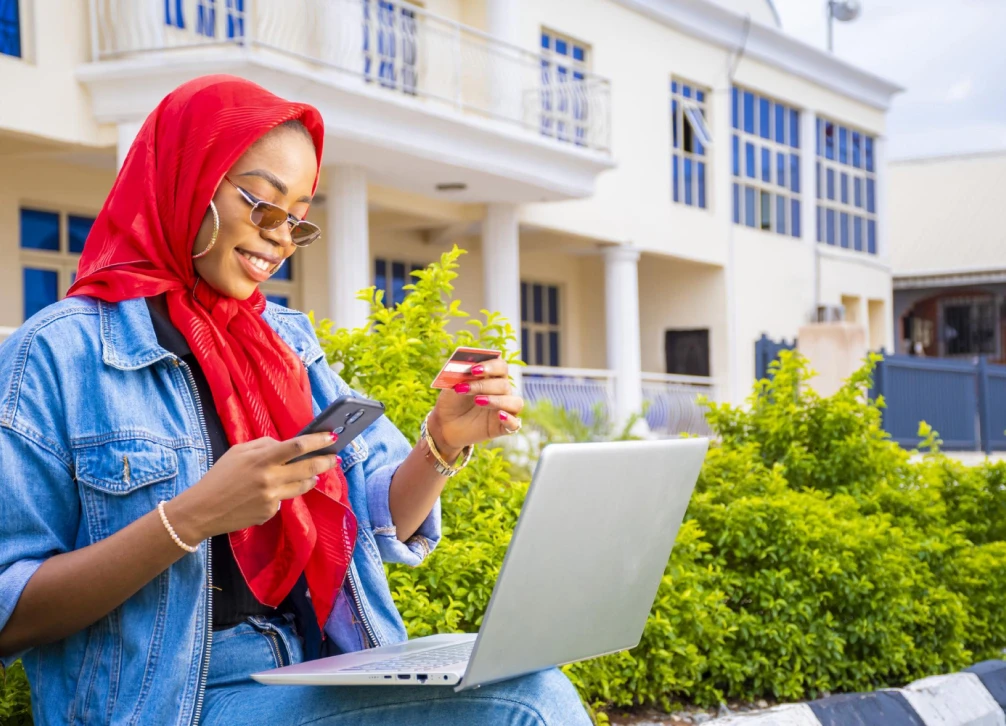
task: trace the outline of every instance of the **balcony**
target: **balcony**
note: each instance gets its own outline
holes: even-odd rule
[[[332,142],[326,139],[326,154],[339,162],[368,166],[376,174],[429,189],[444,178],[467,185],[462,201],[536,201],[587,196],[592,193],[594,176],[613,165],[610,154],[610,82],[582,68],[572,69],[573,59],[531,52],[408,3],[383,0],[304,0],[295,7],[278,0],[91,0],[93,62],[77,73],[91,88],[98,119],[119,122],[127,115],[139,120],[174,86],[193,76],[217,72],[240,74],[280,93],[315,104],[323,112]],[[478,154],[466,147],[480,145]]]
[[[567,410],[577,412],[588,426],[593,424],[598,410],[607,418],[614,409],[614,372],[602,369],[581,369],[528,366],[522,369],[524,395],[529,403],[548,400]],[[649,373],[643,373],[643,398],[646,403],[646,420],[652,432],[662,435],[675,435],[683,433],[708,436],[710,431],[705,420],[704,412],[697,399],[701,395],[715,400],[715,384],[710,378]]]

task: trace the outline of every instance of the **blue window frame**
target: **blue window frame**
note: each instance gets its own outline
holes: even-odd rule
[[[755,92],[734,86],[732,90],[731,107],[732,125],[733,217],[733,223],[780,234],[801,237],[799,111]]]
[[[877,223],[876,176],[874,149],[875,139],[868,134],[823,117],[818,117],[815,126],[817,136],[815,145],[817,156],[816,170],[817,222],[816,239],[820,243],[869,254],[877,254],[876,227]]]
[[[542,135],[579,145],[587,145],[587,122],[589,109],[586,74],[588,70],[589,47],[585,44],[548,30],[541,30],[541,83],[540,130]]]
[[[23,289],[22,296],[24,319],[28,318],[47,306],[58,301],[74,280],[79,257],[94,221],[92,217],[22,206],[19,210],[18,230]]]
[[[703,208],[707,208],[707,196],[706,183],[709,148],[712,144],[712,136],[707,123],[707,100],[709,91],[683,80],[673,79],[671,83],[672,191],[673,201]]]
[[[422,264],[379,258],[375,258],[375,264],[374,285],[376,289],[384,292],[383,302],[386,307],[392,307],[403,302],[411,290],[407,290],[405,286],[413,284],[414,279],[411,273],[424,268]]]
[[[20,17],[19,0],[0,0],[0,54],[21,58],[22,53]]]
[[[226,0],[226,21],[227,25],[226,30],[228,39],[243,39],[245,35],[245,0]]]
[[[560,291],[559,286],[533,282],[522,281],[520,285],[521,301],[521,355],[524,362],[529,365],[559,367],[561,358],[561,332]]]
[[[210,38],[216,37],[216,0],[197,0],[196,7],[196,33]]]
[[[170,27],[174,27],[180,29],[185,29],[185,24],[183,10],[183,0],[164,0],[165,16],[165,24]]]
[[[53,304],[59,300],[59,271],[29,267],[23,267],[23,315],[26,320],[49,305]]]
[[[417,65],[418,59],[416,12],[388,0],[362,0],[364,25],[363,40],[364,77],[369,81],[376,80],[381,86],[397,89],[411,95],[416,94],[418,79]]]

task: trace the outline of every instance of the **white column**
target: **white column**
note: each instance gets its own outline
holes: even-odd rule
[[[117,169],[121,169],[130,148],[143,123],[130,121],[117,124]]]
[[[808,321],[816,321],[817,307],[821,302],[821,272],[817,239],[816,156],[816,112],[812,109],[806,109],[801,112],[800,123],[800,158],[801,240],[808,250],[809,266],[810,296],[808,304]]]
[[[607,355],[608,367],[615,373],[615,401],[614,422],[620,425],[625,423],[631,415],[641,413],[643,401],[642,390],[638,274],[639,251],[633,248],[611,247],[604,250],[605,266],[605,288]]]
[[[357,291],[372,285],[370,269],[367,188],[366,173],[361,167],[326,167],[327,180],[327,215],[329,314],[337,327],[349,329],[366,326],[369,312],[368,302],[356,300]]]
[[[510,120],[521,120],[522,112],[520,105],[520,81],[521,65],[515,51],[504,47],[490,48],[491,77],[490,84],[493,111],[497,116]],[[508,45],[519,46],[519,0],[486,0],[488,34]]]
[[[874,142],[874,167],[876,171],[876,181],[875,200],[877,220],[877,258],[885,263],[890,264],[892,251],[890,247],[891,239],[889,232],[889,219],[887,213],[888,179],[887,149],[888,143],[886,138],[878,136]],[[893,293],[890,298],[890,303],[885,311],[886,315],[885,340],[884,346],[886,350],[895,351],[894,343],[895,335],[895,321],[893,313]]]
[[[726,358],[726,376],[724,381],[719,372],[715,373],[721,387],[717,394],[719,400],[737,402],[743,397],[739,384],[741,364],[748,359],[740,354],[740,335],[738,319],[737,279],[734,246],[733,201],[731,92],[729,80],[724,78],[720,86],[726,89],[711,93],[712,109],[710,119],[715,146],[712,150],[712,187],[709,194],[717,227],[726,243],[726,256],[724,268],[726,347],[726,352],[711,350],[711,359],[718,369],[717,359]],[[753,341],[744,343],[753,346]]]
[[[489,203],[482,231],[482,246],[485,298],[485,308],[502,314],[513,327],[519,344],[521,327],[520,306],[519,221],[517,205],[504,203]],[[512,366],[511,375],[519,387],[520,381],[520,367]]]

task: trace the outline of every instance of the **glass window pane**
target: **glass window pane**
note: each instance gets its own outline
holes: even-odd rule
[[[816,118],[816,154],[820,157],[822,154],[822,144],[823,122],[821,118]]]
[[[858,251],[863,251],[863,218],[855,215],[854,220],[854,249]]]
[[[267,294],[266,297],[267,301],[285,307],[289,307],[289,298],[284,295],[279,295]]]
[[[549,360],[548,365],[555,367],[560,366],[559,351],[559,334],[555,331],[551,331],[548,333],[549,345]]]
[[[22,249],[29,249],[55,251],[60,251],[59,213],[25,208],[20,208],[20,245]]]
[[[57,271],[31,268],[25,267],[23,271],[23,302],[24,316],[26,320],[47,306],[57,302],[59,298],[58,289],[58,275]]]
[[[852,134],[852,163],[854,167],[859,168],[862,164],[862,137],[860,133],[854,131]]]
[[[732,149],[733,171],[734,176],[740,176],[740,165],[739,136],[734,135],[732,139]]]
[[[799,112],[794,109],[789,109],[790,127],[790,136],[789,143],[792,148],[800,148],[799,137]]]
[[[835,160],[835,126],[830,122],[825,122],[824,137],[825,157],[830,160]]]
[[[771,216],[772,218],[772,196],[768,191],[760,191],[760,228],[769,232],[772,228]]]
[[[873,213],[875,212],[875,183],[874,179],[870,178],[866,180],[866,207],[868,212]]]
[[[826,194],[828,200],[835,200],[835,173],[833,169],[829,168],[826,171]]]
[[[556,38],[555,41],[555,52],[560,55],[568,55],[568,45],[566,41],[562,39]]]
[[[824,241],[823,209],[819,204],[816,208],[817,241],[820,243]]]
[[[863,208],[862,179],[856,176],[853,183],[854,189],[854,205],[859,208]]]
[[[771,153],[770,149],[762,147],[761,152],[761,179],[766,182],[771,182],[772,165],[771,160]]]
[[[679,190],[680,186],[679,179],[679,166],[680,160],[678,155],[674,155],[672,158],[672,195],[673,201],[678,202],[679,201]]]
[[[831,209],[827,209],[826,214],[825,236],[827,244],[831,245],[835,245],[836,241],[836,232],[835,227],[836,223],[835,214],[835,210]]]
[[[776,198],[776,231],[781,234],[786,234],[786,198],[779,194]]]
[[[573,53],[573,57],[575,61],[582,62],[585,60],[585,48],[578,46],[574,46]]]
[[[791,199],[791,232],[793,237],[799,238],[801,234],[800,205],[799,199]]]
[[[816,172],[815,176],[816,186],[816,198],[821,200],[822,196],[822,170],[820,162],[816,162]]]
[[[691,91],[691,87],[687,84],[682,84],[682,95],[686,98],[691,98],[692,94]]]
[[[785,107],[783,105],[776,103],[774,109],[775,140],[781,144],[785,143],[786,113]]]
[[[82,253],[86,239],[95,220],[89,217],[70,215],[68,217],[69,241],[69,251],[72,253]]]
[[[404,288],[406,282],[405,264],[401,262],[397,262],[393,261],[391,266],[392,268],[392,302],[396,305],[404,301],[406,294]]]
[[[754,95],[750,92],[744,92],[744,130],[749,133],[754,133],[755,122]]]
[[[544,323],[543,304],[543,286],[539,284],[534,284],[532,287],[532,293],[533,323]]]
[[[551,40],[549,35],[545,33],[542,33],[541,38],[541,45],[543,49],[549,49]]]
[[[740,204],[741,200],[740,195],[740,188],[738,184],[734,182],[733,187],[733,221],[736,225],[740,223]]]
[[[866,170],[871,172],[874,171],[874,142],[872,137],[865,137],[865,162]]]
[[[559,304],[558,287],[554,286],[548,286],[548,323],[552,325],[559,325]]]
[[[544,333],[540,331],[536,331],[534,334],[534,360],[536,365],[545,365],[544,351]]]
[[[387,292],[387,264],[385,260],[381,259],[375,259],[375,279],[374,284],[377,289],[385,292],[384,301],[386,305],[390,303]]]
[[[524,323],[528,322],[528,284],[522,281],[520,285],[521,305],[521,322]]]
[[[696,89],[696,91],[695,95],[696,99],[699,103],[703,103],[705,99],[705,93],[701,90]]]
[[[844,164],[848,164],[848,130],[844,127],[840,127],[839,132],[839,161]]]
[[[868,230],[867,250],[869,254],[877,254],[876,225],[875,220],[869,220],[867,224]]]
[[[755,189],[752,187],[745,187],[744,204],[745,224],[749,227],[755,227],[755,214],[756,210],[755,203]]]
[[[701,209],[706,207],[706,195],[705,162],[697,162],[697,176],[698,198],[698,205]]]
[[[672,100],[672,113],[671,117],[672,127],[672,145],[674,149],[680,148],[679,129],[679,106],[676,100]]]
[[[771,127],[770,116],[771,104],[769,100],[763,97],[759,99],[759,133],[761,137],[767,139],[771,138]]]
[[[791,182],[790,189],[795,193],[800,193],[800,162],[798,154],[790,154]]]
[[[841,247],[846,248],[850,247],[849,230],[849,214],[844,212],[840,216],[840,243]]]
[[[746,175],[750,178],[756,178],[756,174],[755,147],[753,143],[747,142],[746,141],[745,146]]]
[[[735,86],[732,90],[732,98],[731,102],[732,106],[732,127],[735,129],[739,129],[739,91]]]
[[[693,162],[691,158],[685,158],[683,161],[683,174],[684,200],[687,205],[694,205],[693,196]]]
[[[847,173],[843,172],[840,177],[840,193],[842,204],[849,204],[849,179]]]
[[[776,175],[777,173],[776,183],[783,187],[787,187],[786,176],[786,171],[787,159],[786,155],[782,153],[778,153],[777,156]]]
[[[527,327],[522,327],[521,332],[521,359],[526,364],[530,364],[529,337],[529,331]]]
[[[0,2],[0,54],[16,57],[22,56],[19,2],[15,0],[11,2]]]

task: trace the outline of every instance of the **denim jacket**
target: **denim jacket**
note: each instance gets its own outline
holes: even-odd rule
[[[192,376],[185,364],[158,344],[144,299],[112,304],[78,296],[60,302],[36,314],[0,346],[0,627],[6,624],[29,578],[48,557],[81,548],[111,535],[197,482],[213,463]],[[62,640],[3,659],[6,666],[20,655],[31,684],[35,724],[185,725],[198,723],[212,645],[211,576],[207,539],[196,553],[184,556],[120,606],[89,627]],[[440,538],[440,503],[405,545],[398,540],[389,507],[389,482],[411,447],[395,426],[382,417],[341,454],[352,504],[360,529],[350,571],[325,629],[333,646],[344,652],[405,640],[404,624],[392,600],[382,561],[418,565]],[[309,373],[315,412],[351,389],[329,368],[307,316],[270,303],[263,317],[300,357]],[[73,608],[69,592],[64,607]]]

